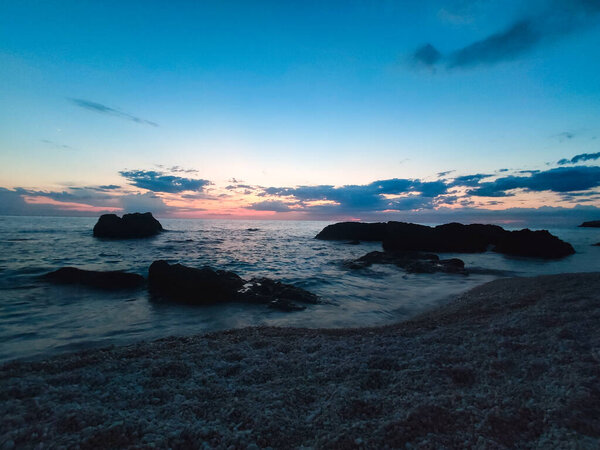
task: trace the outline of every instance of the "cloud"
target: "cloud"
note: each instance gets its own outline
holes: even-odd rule
[[[274,187],[264,188],[259,195],[264,196],[283,197],[301,206],[303,211],[307,211],[323,213],[327,211],[337,214],[349,212],[399,210],[432,207],[434,198],[447,192],[448,186],[443,180],[427,182],[416,179],[395,179],[380,180],[364,185],[348,185],[336,187],[329,185],[286,187]],[[331,202],[326,204],[313,204],[316,202]]]
[[[451,173],[455,171],[453,170],[447,170],[449,171],[438,172],[437,175],[438,178],[442,178]]]
[[[157,123],[144,119],[138,117],[111,107],[95,102],[87,100],[81,99],[69,99],[71,102],[80,107],[88,110],[121,118],[135,122],[141,124],[149,125],[154,127],[158,127]]]
[[[509,191],[515,189],[521,189],[534,192],[548,191],[562,193],[577,191],[583,191],[600,186],[600,166],[576,166],[567,168],[563,167],[535,173],[528,177],[520,176],[509,176],[496,179],[496,181],[480,183],[476,189],[469,190],[466,194],[477,196],[500,197],[504,197],[512,195]]]
[[[588,161],[600,159],[600,152],[596,152],[598,153],[587,153],[579,154],[575,156],[570,159],[562,159],[557,162],[559,165],[574,164],[584,161]]]
[[[70,146],[65,144],[61,144],[50,140],[44,139],[41,140],[41,142],[51,146],[55,148],[62,149],[71,150],[75,150],[74,148]]]
[[[181,166],[176,165],[165,169],[169,172],[174,173],[187,173],[189,174],[194,173],[198,173],[198,170],[194,169],[186,169],[181,167]]]
[[[514,59],[519,56],[532,49],[541,40],[541,35],[535,28],[530,20],[523,20],[511,25],[508,29],[498,33],[493,34],[484,39],[475,42],[453,53],[450,57],[448,64],[448,68],[467,67],[482,64],[493,64],[501,61]]]
[[[544,2],[540,10],[537,3],[532,3],[529,14],[519,18],[505,28],[473,42],[446,55],[442,55],[432,44],[426,44],[418,48],[413,54],[413,60],[432,69],[439,63],[443,63],[448,69],[469,68],[484,65],[490,66],[501,62],[513,60],[522,57],[542,45],[583,30],[596,23],[596,17],[600,12],[600,2],[596,0],[554,0]]]
[[[168,175],[163,172],[157,171],[135,170],[125,171],[118,172],[134,186],[155,192],[174,193],[178,193],[186,191],[201,191],[207,186],[211,184],[210,180],[186,178],[172,175]]]
[[[492,176],[488,174],[472,174],[470,175],[465,175],[457,177],[451,182],[450,186],[465,186],[470,187],[477,186],[483,178],[484,179]],[[504,172],[505,170],[500,169]]]
[[[274,200],[272,201],[265,201],[254,203],[245,208],[260,211],[288,212],[292,210],[288,204],[281,201]]]
[[[428,43],[416,49],[412,56],[412,60],[416,65],[428,68],[433,69],[440,60],[442,58],[442,54],[434,47]]]

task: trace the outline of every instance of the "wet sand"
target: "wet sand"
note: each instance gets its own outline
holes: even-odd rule
[[[480,448],[598,448],[600,444],[600,272],[496,280],[474,289],[447,304],[398,325],[376,328],[325,330],[277,328],[251,328],[68,354],[41,361],[8,363],[0,367],[0,448],[60,447],[163,448],[300,448],[407,448],[473,447]]]

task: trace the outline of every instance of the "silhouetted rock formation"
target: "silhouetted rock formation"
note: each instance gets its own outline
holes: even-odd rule
[[[351,222],[343,222],[326,226],[316,237],[317,239],[326,240],[368,241],[381,241],[386,237],[387,223],[373,223]]]
[[[143,238],[155,235],[163,231],[162,225],[154,218],[150,212],[140,213],[126,214],[121,218],[114,214],[105,214],[100,217],[93,230],[93,235],[97,237],[120,239]]]
[[[575,253],[573,247],[569,244],[559,239],[551,234],[546,230],[533,231],[528,229],[523,230],[508,232],[499,240],[493,250],[499,253],[517,256],[536,257],[550,259],[560,258]]]
[[[490,250],[504,254],[544,258],[560,258],[575,253],[572,246],[545,231],[532,231],[527,229],[518,231],[508,231],[497,225],[474,224],[468,225],[453,223],[432,227],[410,223],[394,222],[369,224],[354,222],[344,222],[325,227],[316,237],[317,239],[334,240],[359,240],[382,241],[384,251],[396,253],[410,251],[466,253],[476,253]]]
[[[463,261],[457,258],[442,260],[439,259],[438,255],[427,253],[413,252],[409,251],[405,252],[385,252],[373,251],[349,263],[348,268],[357,269],[368,267],[374,264],[393,264],[405,270],[410,273],[431,273],[440,272],[462,274],[467,274]]]
[[[593,244],[593,246],[600,246],[600,242]]]
[[[597,221],[587,221],[582,223],[579,227],[587,227],[600,228],[600,220],[595,220]]]
[[[47,281],[60,284],[77,284],[92,287],[98,289],[109,290],[132,289],[140,287],[145,283],[145,279],[141,275],[119,271],[92,271],[79,269],[72,267],[64,267],[43,276]]]
[[[205,304],[226,302],[231,301],[267,304],[271,307],[287,311],[305,309],[294,302],[315,304],[319,301],[317,296],[300,288],[265,278],[253,279],[247,282],[233,272],[213,269],[209,267],[193,268],[178,264],[169,265],[166,261],[160,260],[152,263],[149,270],[149,286],[152,291],[166,298],[193,304]]]
[[[234,273],[221,270],[214,270],[210,267],[196,268],[189,267],[179,264],[169,265],[164,259],[152,263],[149,269],[149,283],[150,289],[161,294],[174,299],[196,303],[213,303],[234,300],[238,291],[245,284],[244,280]]]

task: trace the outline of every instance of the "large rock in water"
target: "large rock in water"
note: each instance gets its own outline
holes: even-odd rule
[[[246,281],[233,272],[213,269],[209,267],[193,268],[178,264],[169,265],[166,261],[160,260],[152,263],[149,270],[149,285],[152,292],[166,298],[193,304],[206,304],[233,301],[237,302],[266,304],[270,307],[286,311],[305,309],[296,303],[316,304],[319,300],[317,296],[301,288],[266,278],[257,278]]]
[[[546,230],[533,231],[528,229],[523,230],[508,232],[502,236],[500,240],[492,250],[496,252],[509,255],[552,259],[564,257],[576,253],[570,244],[565,242],[554,236]]]
[[[499,226],[486,224],[476,224],[464,225],[456,222],[432,227],[409,223],[391,221],[387,223],[377,223],[371,224],[352,222],[347,222],[329,225],[316,236],[317,239],[336,240],[381,240],[385,251],[394,253],[415,251],[430,252],[475,253],[491,250],[499,253],[522,256],[545,258],[560,258],[575,253],[572,246],[546,231],[523,230],[519,231],[508,231]]]
[[[506,231],[498,226],[477,224],[465,225],[458,223],[451,223],[434,227],[400,222],[389,222],[386,237],[383,241],[383,248],[387,251],[416,251],[439,252],[473,253],[484,252],[492,245],[498,242]]]
[[[590,221],[584,222],[578,227],[587,227],[600,228],[600,220],[595,220],[597,221]]]
[[[193,303],[214,303],[235,300],[238,292],[246,282],[232,271],[214,270],[210,267],[196,268],[189,267],[179,264],[170,265],[164,260],[153,261],[149,269],[149,286],[152,291],[173,299]]]
[[[60,284],[74,284],[83,285],[99,289],[108,290],[131,289],[140,287],[145,283],[145,279],[141,275],[119,271],[92,271],[79,269],[72,267],[64,267],[42,276],[48,281]]]
[[[373,223],[351,222],[343,222],[326,226],[316,237],[316,239],[327,240],[367,241],[383,241],[386,235],[387,225],[386,223]]]
[[[159,221],[154,218],[150,212],[138,213],[126,214],[121,218],[114,214],[105,214],[100,217],[93,230],[93,235],[97,237],[120,239],[143,238],[155,235],[164,230]]]

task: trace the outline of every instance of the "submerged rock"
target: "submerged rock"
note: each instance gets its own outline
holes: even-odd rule
[[[481,224],[464,225],[459,223],[452,223],[431,227],[417,224],[391,221],[387,223],[369,223],[346,222],[326,226],[316,237],[317,239],[334,240],[360,240],[381,241],[385,251],[395,253],[411,251],[466,253],[478,253],[490,250],[504,254],[544,258],[560,258],[575,253],[572,246],[546,231],[532,231],[527,229],[518,231],[508,231],[497,225]]]
[[[199,269],[177,264],[169,265],[166,261],[160,260],[152,263],[149,270],[149,287],[155,293],[166,298],[193,304],[204,304],[228,302],[232,301],[237,302],[266,304],[270,307],[286,311],[300,310],[305,308],[295,303],[317,304],[319,300],[317,296],[301,288],[266,278],[257,278],[246,281],[233,272],[221,270],[215,270],[207,266]]]
[[[97,237],[119,239],[142,238],[153,236],[164,230],[159,221],[154,218],[150,212],[138,213],[126,214],[121,218],[114,214],[105,214],[100,217],[93,230],[93,235]]]
[[[144,277],[137,274],[118,271],[94,271],[79,269],[72,267],[64,267],[43,276],[44,279],[51,282],[61,284],[77,284],[105,290],[109,290],[132,289],[140,287],[145,283]]]
[[[582,223],[579,227],[587,227],[600,228],[600,220],[595,220],[597,221],[587,221]]]
[[[238,293],[238,299],[245,302],[264,303],[274,308],[291,311],[304,309],[304,307],[295,304],[295,302],[310,304],[318,304],[318,296],[301,288],[263,277],[260,278],[255,278],[246,283]]]
[[[373,251],[349,263],[348,267],[354,269],[359,269],[371,266],[373,264],[393,264],[411,273],[431,273],[440,272],[462,274],[466,274],[463,261],[457,258],[440,260],[438,256],[434,254],[409,251],[405,252],[385,252]]]

